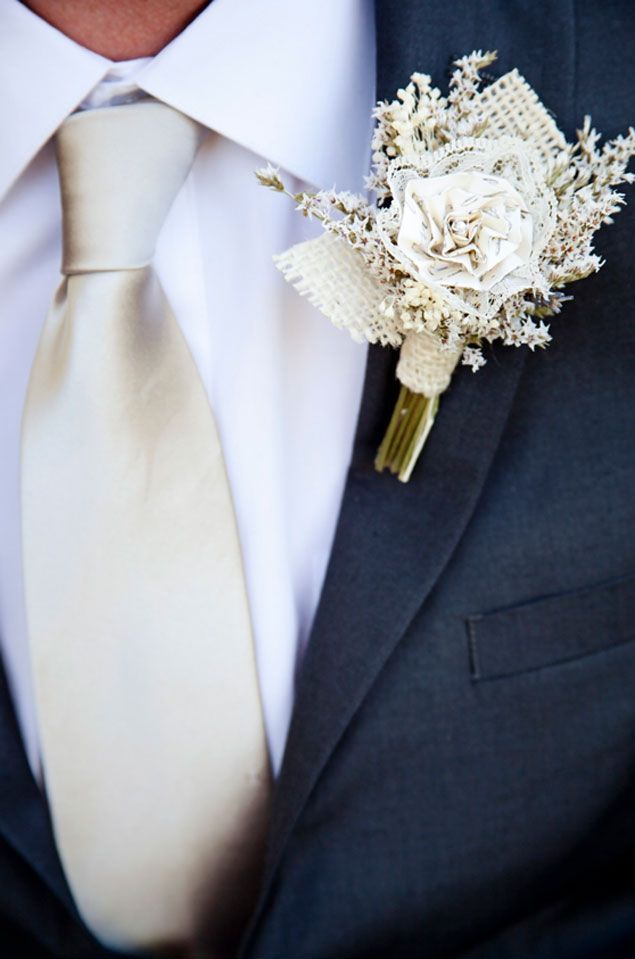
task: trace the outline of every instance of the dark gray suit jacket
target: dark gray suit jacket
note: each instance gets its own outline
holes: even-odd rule
[[[573,290],[575,298],[552,323],[553,343],[546,352],[494,348],[483,371],[459,370],[410,484],[373,472],[373,458],[395,396],[394,354],[371,348],[358,431],[328,574],[298,687],[293,721],[274,807],[261,897],[239,953],[245,959],[635,959],[635,536],[635,195],[597,243],[607,266]],[[391,98],[415,68],[446,84],[450,59],[478,47],[499,50],[498,72],[517,67],[556,115],[569,139],[587,112],[607,137],[623,131],[635,120],[635,15],[630,0],[462,0],[377,0],[378,98]],[[8,957],[106,958],[78,920],[53,844],[47,811],[28,771],[6,689],[1,689],[0,940]]]

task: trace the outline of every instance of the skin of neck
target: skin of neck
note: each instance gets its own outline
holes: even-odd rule
[[[47,22],[79,44],[113,61],[133,59],[155,55],[188,25],[209,2],[198,0],[63,0],[25,0],[25,5]]]

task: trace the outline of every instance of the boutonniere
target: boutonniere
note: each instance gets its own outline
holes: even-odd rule
[[[515,69],[482,89],[480,72],[494,61],[496,54],[475,52],[456,61],[447,98],[432,86],[430,77],[416,72],[394,101],[377,104],[371,173],[366,185],[377,197],[373,205],[363,196],[334,190],[289,194],[277,170],[269,167],[256,173],[261,184],[292,197],[302,214],[318,219],[326,232],[318,238],[295,246],[275,258],[282,274],[334,324],[347,330],[354,339],[401,349],[396,373],[402,389],[375,462],[377,470],[387,468],[407,482],[433,424],[440,400],[459,361],[477,371],[485,362],[481,345],[499,340],[512,347],[545,348],[552,338],[545,319],[561,310],[567,286],[600,269],[603,261],[593,252],[593,234],[617,212],[625,199],[614,187],[635,178],[625,170],[635,151],[635,129],[598,148],[598,136],[587,116],[574,144],[569,144],[534,91]]]

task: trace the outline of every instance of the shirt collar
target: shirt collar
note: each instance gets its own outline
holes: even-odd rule
[[[134,78],[141,89],[315,186],[359,190],[370,159],[371,110],[374,100],[375,51],[371,0],[321,0],[319,6],[288,0],[215,0]],[[2,195],[50,136],[113,66],[112,62],[74,43],[15,0],[0,4],[0,88],[11,93],[0,102],[0,128],[10,132],[0,156],[0,191]]]
[[[82,99],[103,77],[111,65],[109,61],[77,44],[34,14],[18,0],[5,0],[0,5],[0,88],[3,92],[0,101],[0,128],[3,132],[0,154],[0,198],[5,193],[30,161]]]

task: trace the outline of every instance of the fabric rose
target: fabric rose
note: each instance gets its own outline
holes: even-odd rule
[[[509,181],[501,177],[477,172],[458,172],[442,176],[414,177],[408,181],[404,194],[402,218],[397,239],[397,247],[410,263],[414,277],[431,287],[452,287],[486,292],[519,267],[528,263],[531,255],[533,230],[532,218],[522,197]]]

